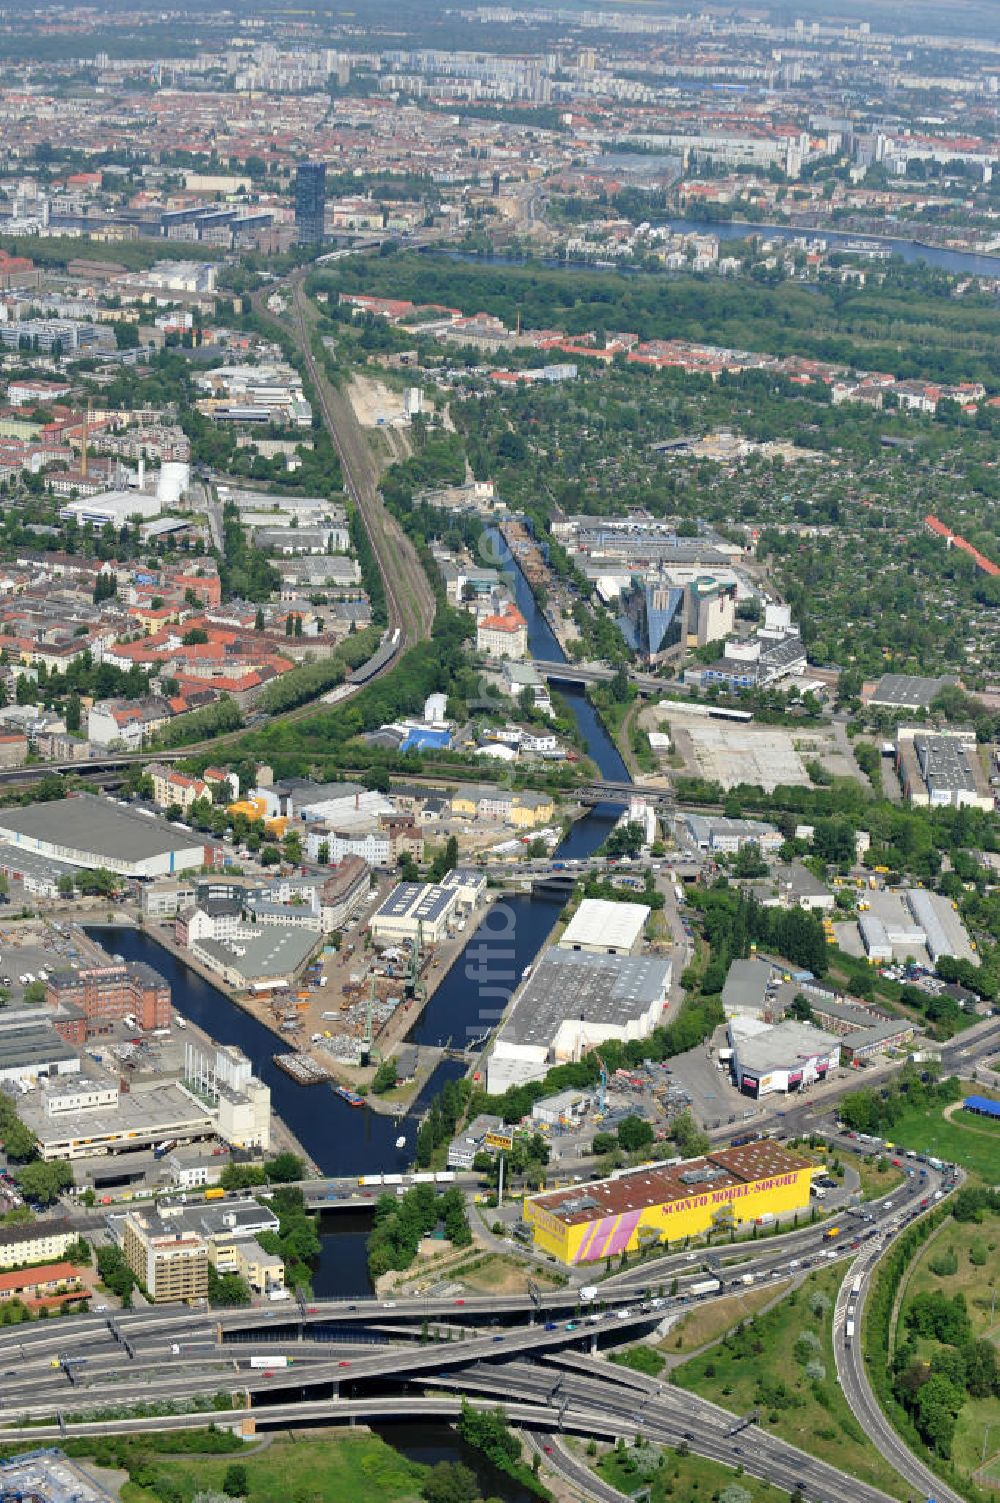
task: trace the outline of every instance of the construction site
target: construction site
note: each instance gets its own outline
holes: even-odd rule
[[[305,971],[298,993],[257,1001],[250,1009],[280,1035],[286,1049],[275,1052],[275,1063],[303,1085],[329,1079],[357,1091],[369,1087],[380,1062],[400,1052],[400,1047],[468,941],[467,933],[458,933],[431,947],[421,935],[378,951],[366,944],[366,936],[356,928],[345,930],[341,950],[324,953]],[[403,1077],[415,1090],[441,1057],[441,1047],[406,1048],[407,1056],[413,1056],[414,1068]],[[393,1095],[394,1109],[398,1109],[399,1096]],[[369,1102],[378,1110],[378,1097]]]

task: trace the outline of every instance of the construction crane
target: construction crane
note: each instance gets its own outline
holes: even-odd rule
[[[597,1060],[600,1070],[600,1077],[598,1101],[598,1111],[602,1116],[605,1112],[606,1100],[606,1094],[608,1079],[608,1072],[607,1067],[602,1057],[595,1052],[595,1059]]]
[[[404,993],[408,999],[423,1000],[426,992],[426,988],[419,978],[420,974],[421,957],[423,952],[423,927],[422,920],[418,922],[416,935],[411,953],[408,971],[404,986]]]
[[[374,974],[371,979],[371,985],[366,1009],[365,1026],[361,1049],[360,1063],[363,1068],[369,1066],[371,1059],[373,1036],[373,1012],[375,997],[375,979]]]

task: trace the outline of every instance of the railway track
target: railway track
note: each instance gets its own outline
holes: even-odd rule
[[[378,489],[378,468],[366,437],[344,395],[332,386],[313,356],[306,316],[307,304],[301,271],[290,277],[288,287],[295,311],[296,341],[314,387],[322,415],[341,462],[346,491],[357,508],[381,573],[386,598],[390,627],[401,630],[401,649],[429,637],[435,610],[434,595],[412,543],[381,501]]]

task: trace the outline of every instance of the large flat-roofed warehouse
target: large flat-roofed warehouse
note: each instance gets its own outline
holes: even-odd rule
[[[552,1065],[579,1057],[581,1053],[610,1039],[623,1041],[647,1038],[661,1018],[671,978],[671,962],[657,957],[610,956],[557,948],[548,950],[514,998],[496,1038],[487,1066],[487,1089],[494,1095],[511,1085],[542,1078]]]
[[[18,1082],[26,1084],[36,1081],[41,1077],[80,1072],[80,1049],[64,1039],[45,1021],[40,1018],[37,1023],[0,1031],[0,1082]]]
[[[826,1077],[840,1063],[840,1038],[807,1024],[787,1020],[772,1026],[750,1017],[739,1017],[731,1020],[727,1030],[733,1054],[731,1064],[736,1083],[743,1094],[756,1098],[775,1092],[795,1092]]]
[[[191,954],[225,980],[233,989],[265,992],[287,988],[293,983],[297,974],[317,949],[319,937],[313,930],[262,926],[258,933],[248,933],[249,925],[230,940],[204,938],[190,942]]]
[[[559,941],[560,948],[610,956],[634,954],[638,948],[651,910],[648,906],[600,899],[583,899]]]
[[[141,814],[92,794],[80,794],[61,799],[0,811],[0,841],[86,870],[102,868],[127,877],[153,877],[214,864],[216,848],[194,833],[177,828],[165,820]]]
[[[568,1265],[590,1262],[662,1243],[674,1243],[719,1227],[730,1227],[807,1208],[814,1166],[802,1157],[767,1139],[712,1152],[708,1156],[669,1166],[644,1166],[615,1177],[544,1193],[524,1200],[524,1221],[533,1228],[535,1245]]]
[[[37,1092],[19,1099],[18,1110],[21,1118],[37,1138],[39,1156],[46,1161],[92,1157],[108,1153],[130,1153],[154,1146],[161,1139],[170,1138],[185,1142],[212,1137],[216,1127],[211,1112],[178,1084],[167,1083],[135,1091],[122,1092],[114,1104],[50,1113],[45,1096]]]
[[[941,690],[954,681],[946,678],[935,678],[888,673],[882,676],[869,693],[865,693],[861,696],[866,703],[874,706],[915,711],[928,709]]]
[[[911,725],[902,725],[897,730],[896,763],[905,795],[916,806],[976,807],[988,812],[994,809],[993,793],[979,760],[976,732],[971,728],[933,732]]]

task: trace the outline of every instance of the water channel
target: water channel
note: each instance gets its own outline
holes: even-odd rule
[[[920,261],[949,272],[993,278],[1000,276],[1000,257],[992,254],[980,254],[929,245],[907,238],[898,238],[889,234],[852,232],[821,228],[760,224],[738,221],[700,221],[685,219],[671,219],[664,222],[676,232],[715,235],[721,241],[744,240],[755,233],[786,240],[802,237],[826,241],[832,250],[872,242],[880,250],[910,263]]]
[[[1000,256],[932,246],[907,238],[881,234],[843,231],[816,227],[752,223],[740,220],[719,221],[679,218],[665,220],[662,225],[682,234],[714,235],[721,241],[745,240],[756,234],[786,240],[802,237],[824,240],[833,249],[869,242],[876,244],[880,250],[910,263],[921,261],[951,273],[992,278],[1000,277]],[[526,257],[501,254],[481,254],[463,250],[443,251],[434,246],[425,248],[424,254],[486,265],[521,265],[580,271],[615,271],[627,276],[642,275],[640,268],[549,257]]]
[[[94,927],[87,931],[110,952],[151,964],[170,983],[175,1009],[220,1043],[238,1045],[270,1088],[273,1108],[325,1174],[350,1176],[370,1172],[403,1170],[411,1159],[418,1122],[427,1104],[449,1078],[461,1077],[467,1067],[460,1060],[442,1060],[403,1121],[363,1108],[352,1108],[335,1096],[331,1085],[299,1086],[271,1062],[281,1043],[273,1033],[142,930]],[[495,902],[486,912],[408,1036],[413,1043],[464,1046],[493,1028],[524,970],[541,949],[559,914],[559,900],[518,894]],[[324,1216],[321,1225],[323,1252],[312,1283],[318,1296],[370,1293],[365,1253],[369,1216],[361,1206]],[[579,686],[558,685],[586,740],[588,752],[606,780],[628,781],[628,773],[617,749]],[[550,661],[565,660],[560,646],[500,538],[490,538],[528,624],[531,655]],[[559,854],[571,859],[588,856],[600,846],[621,812],[619,804],[599,804],[577,821],[559,846]],[[408,1147],[397,1152],[394,1142],[404,1132]]]

